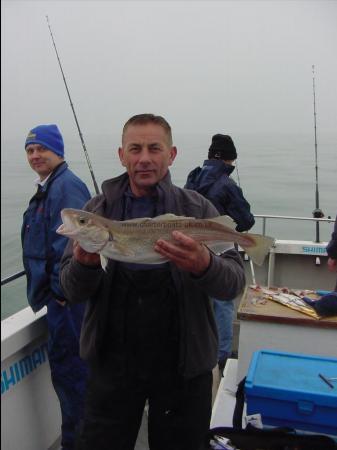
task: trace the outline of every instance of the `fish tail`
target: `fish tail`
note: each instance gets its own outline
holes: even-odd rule
[[[242,247],[252,260],[256,264],[260,266],[262,265],[266,256],[269,252],[270,248],[274,245],[275,239],[268,236],[264,236],[256,234],[249,234],[249,236],[253,238],[256,244],[252,246],[245,246],[241,245]]]

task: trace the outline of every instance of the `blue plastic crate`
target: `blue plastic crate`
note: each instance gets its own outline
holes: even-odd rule
[[[331,357],[323,357],[311,355],[290,353],[268,350],[261,350],[253,353],[245,383],[245,391],[248,415],[261,413],[263,425],[280,426],[288,426],[296,429],[337,436],[337,381],[330,380],[331,386],[322,379],[319,374],[328,379],[337,377],[337,358]]]

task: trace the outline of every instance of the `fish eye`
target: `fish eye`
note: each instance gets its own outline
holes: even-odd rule
[[[86,219],[83,217],[79,217],[79,223],[81,224],[85,224],[86,223]]]

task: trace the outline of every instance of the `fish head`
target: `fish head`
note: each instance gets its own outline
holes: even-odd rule
[[[104,223],[104,219],[100,220],[100,217],[86,211],[66,208],[61,211],[61,217],[63,222],[56,231],[59,234],[70,238],[77,241],[84,250],[91,253],[98,253],[112,237],[107,227]]]

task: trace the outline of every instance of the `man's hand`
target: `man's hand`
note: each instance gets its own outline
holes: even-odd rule
[[[332,258],[328,258],[327,265],[328,265],[328,269],[333,272],[337,272],[337,260]]]
[[[166,257],[171,261],[176,264],[178,268],[189,272],[197,276],[201,276],[208,268],[210,263],[210,253],[206,246],[196,241],[190,237],[178,231],[175,231],[171,234],[176,242],[169,242],[162,239],[157,240],[154,250]]]
[[[100,255],[96,253],[91,253],[87,252],[81,247],[77,241],[74,241],[73,248],[73,255],[75,259],[79,262],[84,265],[91,266],[99,266],[100,264]]]

